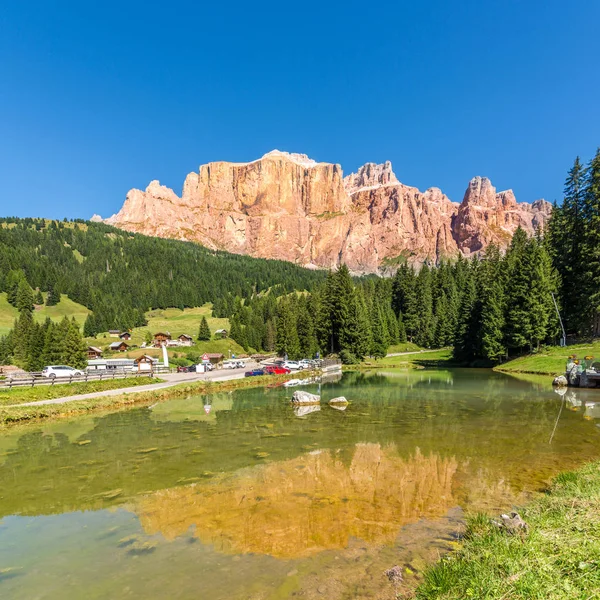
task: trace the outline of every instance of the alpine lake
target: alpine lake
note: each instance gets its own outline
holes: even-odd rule
[[[172,400],[149,407],[9,428],[0,434],[0,598],[7,600],[157,598],[222,600],[329,599],[389,599],[418,582],[423,567],[456,546],[467,511],[484,511],[493,515],[524,503],[559,473],[600,457],[600,390],[552,390],[550,377],[514,377],[482,369],[348,372],[334,380],[300,388],[323,396],[320,407],[291,407],[292,387],[254,388]],[[405,575],[402,583],[390,582],[384,572],[397,564]],[[344,411],[328,406],[327,399],[343,395],[351,402]]]

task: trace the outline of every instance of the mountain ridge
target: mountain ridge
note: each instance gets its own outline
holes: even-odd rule
[[[257,160],[245,163],[211,162],[186,176],[180,196],[154,179],[145,190],[131,189],[120,211],[104,222],[125,230],[163,237],[197,242],[207,247],[264,258],[278,258],[309,267],[333,268],[344,262],[355,273],[387,272],[403,261],[416,265],[483,251],[492,241],[504,249],[517,227],[521,225],[531,236],[537,227],[544,227],[551,212],[551,205],[543,200],[518,204],[512,189],[498,192],[487,177],[473,177],[461,202],[453,202],[438,188],[432,187],[423,192],[398,180],[389,161],[382,164],[368,163],[344,177],[341,165],[314,161],[306,155],[273,150]]]

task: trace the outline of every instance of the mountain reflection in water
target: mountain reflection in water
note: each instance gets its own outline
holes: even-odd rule
[[[311,452],[297,458],[248,469],[241,473],[214,481],[160,491],[139,500],[135,509],[147,534],[161,533],[168,541],[186,533],[194,525],[194,534],[205,543],[210,543],[220,551],[230,553],[260,553],[282,558],[294,558],[314,554],[327,549],[346,547],[351,536],[372,543],[393,543],[402,525],[421,519],[443,516],[456,502],[452,495],[452,481],[458,465],[454,458],[441,458],[437,455],[423,456],[419,450],[406,460],[399,456],[394,446],[382,448],[380,444],[362,443],[355,446],[350,460],[345,462],[343,452],[328,450]]]

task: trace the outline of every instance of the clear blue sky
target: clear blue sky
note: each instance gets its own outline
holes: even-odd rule
[[[513,187],[519,201],[560,198],[565,174],[577,154],[588,160],[600,143],[600,50],[598,34],[600,3],[596,0],[454,0],[375,2],[177,2],[98,2],[5,0],[0,11],[0,215],[88,218],[95,212],[108,216],[119,209],[128,190],[156,179],[180,192],[185,174],[212,160],[251,161],[273,148],[304,153],[320,161],[339,162],[347,174],[364,163],[391,160],[399,180],[422,189],[438,185],[454,200],[460,200],[471,176],[487,175],[499,189]]]

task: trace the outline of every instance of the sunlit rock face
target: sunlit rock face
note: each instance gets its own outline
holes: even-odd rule
[[[424,518],[440,517],[456,504],[452,494],[452,482],[458,465],[453,458],[441,458],[435,455],[423,456],[418,450],[408,459],[401,458],[394,447],[383,448],[378,444],[358,444],[350,457],[331,451],[314,451],[294,459],[248,469],[210,483],[196,484],[160,491],[141,499],[135,509],[147,534],[161,533],[168,541],[192,531],[196,537],[225,553],[260,553],[282,558],[309,556],[327,549],[345,548],[352,537],[371,543],[392,543],[403,525]]]
[[[399,182],[389,161],[381,165],[368,163],[344,178],[341,165],[315,162],[305,155],[274,151],[250,163],[211,162],[186,176],[181,197],[155,180],[144,191],[133,189],[128,193],[122,209],[106,221],[125,230],[163,237],[197,242],[207,247],[265,258],[283,259],[307,266],[329,268],[345,262],[353,272],[362,273],[392,270],[402,262],[418,265],[479,251],[492,241],[504,248],[519,224],[530,234],[545,223],[552,207],[542,199],[531,204],[517,203],[512,190],[497,193],[487,178],[476,177],[471,181],[461,204],[453,202],[436,187],[423,192]]]

